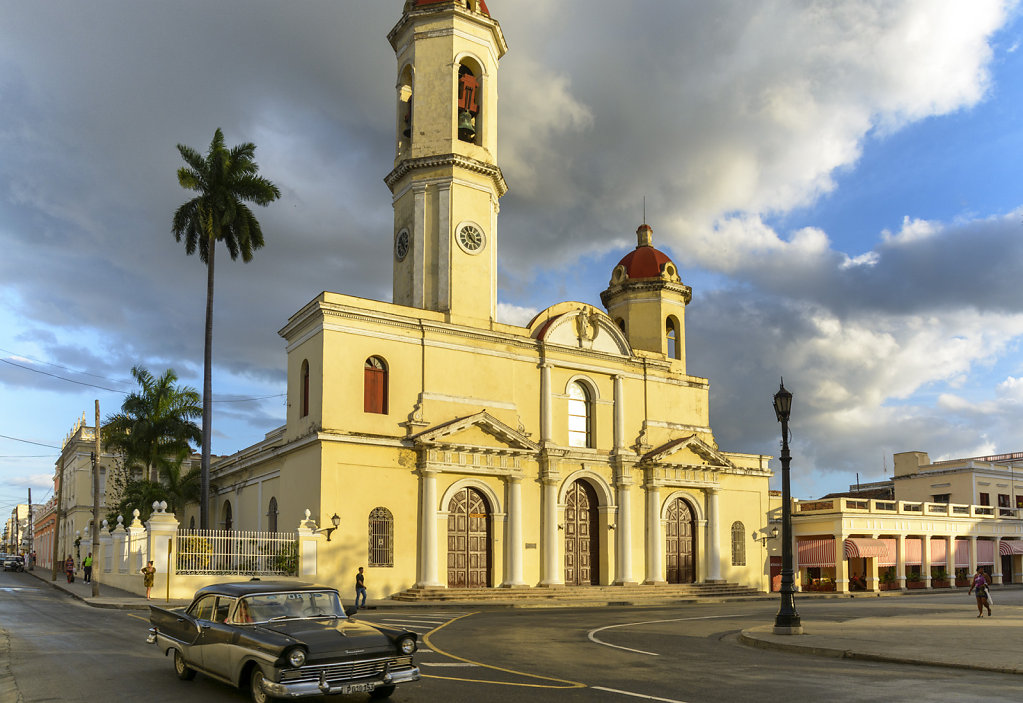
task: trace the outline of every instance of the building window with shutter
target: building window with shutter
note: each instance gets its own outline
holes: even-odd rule
[[[364,412],[369,413],[387,414],[388,373],[385,362],[378,357],[373,356],[367,359],[365,363],[364,380]]]
[[[745,528],[741,522],[734,522],[731,527],[732,545],[732,566],[746,566],[746,560]]]
[[[393,516],[387,508],[377,507],[370,512],[369,519],[369,553],[368,566],[373,567],[393,567]]]

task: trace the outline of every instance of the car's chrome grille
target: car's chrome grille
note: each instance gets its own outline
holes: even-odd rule
[[[349,680],[382,676],[389,663],[392,671],[413,667],[411,656],[367,660],[359,660],[321,666],[310,666],[297,669],[282,670],[281,683],[306,682],[315,682],[319,681],[324,671],[327,682],[332,683]]]

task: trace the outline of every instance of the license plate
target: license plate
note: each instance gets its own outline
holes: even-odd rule
[[[356,683],[354,684],[344,684],[340,686],[339,694],[348,694],[355,693],[372,692],[375,687],[375,683]]]

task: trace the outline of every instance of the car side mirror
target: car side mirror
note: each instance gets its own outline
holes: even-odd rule
[[[346,606],[344,609],[345,615],[351,618],[355,616],[358,613],[359,609],[357,606],[353,605],[351,606]]]

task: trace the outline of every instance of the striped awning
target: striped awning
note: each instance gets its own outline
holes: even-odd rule
[[[932,538],[930,541],[930,562],[932,566],[947,566],[947,540],[944,538]]]
[[[880,567],[885,567],[896,566],[897,562],[896,558],[897,552],[897,544],[898,540],[895,538],[881,538],[881,541],[885,544],[887,551],[887,556],[879,557],[876,564]]]
[[[835,567],[835,540],[833,536],[823,537],[797,538],[797,568]]]
[[[856,537],[844,539],[844,554],[846,558],[862,558],[867,557],[880,558],[884,558],[888,556],[887,545],[880,539]]]
[[[1006,556],[1007,555],[1023,554],[1023,540],[1002,540],[999,545],[999,549],[1000,555]]]

